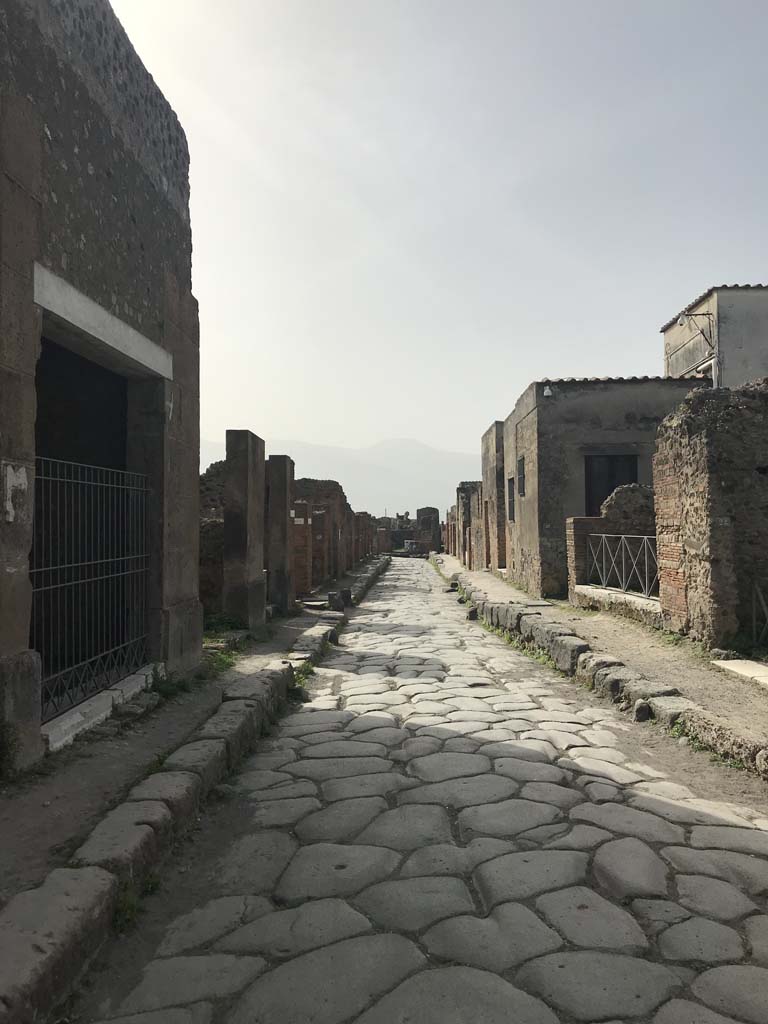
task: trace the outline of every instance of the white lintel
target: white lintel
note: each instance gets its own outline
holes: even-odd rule
[[[40,264],[34,263],[34,301],[44,312],[44,334],[52,340],[119,373],[134,376],[154,376],[173,380],[173,360],[171,354],[124,322],[67,282]]]

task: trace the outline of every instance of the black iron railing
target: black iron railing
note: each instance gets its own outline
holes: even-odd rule
[[[147,585],[149,562],[147,535],[147,479],[139,474],[38,457],[36,461],[34,536],[29,568],[33,589],[30,647],[42,656],[42,718],[45,722],[132,673],[147,661]]]

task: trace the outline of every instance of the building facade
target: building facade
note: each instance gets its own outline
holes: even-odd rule
[[[6,0],[0,20],[0,466],[3,513],[0,522],[0,694],[0,716],[14,736],[17,764],[31,763],[42,753],[40,725],[151,661],[182,671],[198,663],[203,621],[198,594],[199,339],[197,303],[191,293],[191,246],[187,144],[182,128],[105,0],[73,0],[68,4]]]
[[[568,517],[599,516],[602,503],[620,484],[652,484],[652,462],[657,428],[665,416],[680,403],[692,386],[692,381],[658,378],[544,380],[529,385],[504,423],[504,470],[506,485],[506,568],[508,579],[535,596],[566,595],[568,583],[565,521]]]
[[[504,423],[496,420],[483,435],[481,441],[482,487],[483,514],[485,541],[485,566],[495,572],[506,567],[506,512],[504,458]]]
[[[723,285],[711,287],[661,327],[664,349],[664,373],[671,377],[709,377],[714,387],[737,388],[750,381],[768,376],[768,287],[761,285]]]

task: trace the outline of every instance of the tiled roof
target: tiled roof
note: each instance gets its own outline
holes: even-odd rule
[[[711,286],[691,302],[673,317],[664,324],[660,329],[662,333],[675,323],[679,317],[689,312],[702,302],[715,291],[719,290],[758,289],[763,289],[768,287],[768,285],[759,284],[723,284]]]
[[[562,378],[543,378],[536,382],[540,384],[592,383],[610,383],[633,382],[656,381],[662,381],[672,379],[664,376],[644,376],[612,377],[584,377],[578,378],[574,377]]]

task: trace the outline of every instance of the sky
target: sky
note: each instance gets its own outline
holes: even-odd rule
[[[228,426],[325,445],[362,447],[391,438],[411,438],[440,449],[478,453],[482,431],[510,412],[519,393],[534,379],[663,373],[660,325],[711,284],[765,282],[768,138],[765,128],[767,4],[734,0],[365,0],[111,0],[134,45],[181,120],[190,143],[194,290],[201,307],[201,437],[219,442]]]

